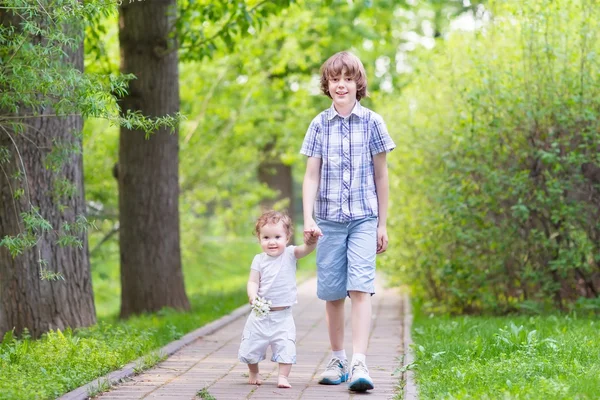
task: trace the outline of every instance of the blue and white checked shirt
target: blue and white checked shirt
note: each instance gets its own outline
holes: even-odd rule
[[[343,119],[332,106],[315,117],[308,128],[300,153],[309,157],[322,158],[320,183],[315,204],[315,217],[336,222],[347,222],[374,216],[378,216],[378,205],[374,174],[373,156],[382,152],[390,152],[395,148],[395,144],[389,135],[382,117],[369,109],[360,105],[358,100],[350,115]]]

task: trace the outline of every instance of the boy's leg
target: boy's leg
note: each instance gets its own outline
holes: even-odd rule
[[[259,368],[258,363],[256,364],[248,364],[249,372],[249,378],[248,383],[250,384],[261,385],[262,383],[262,379],[259,373]]]
[[[352,330],[353,354],[366,354],[370,332],[372,311],[371,298],[371,294],[369,293],[354,291],[350,291],[349,293],[351,300]]]
[[[344,349],[344,310],[345,298],[340,300],[328,301],[326,303],[326,319],[331,347],[332,351],[340,351]]]
[[[351,376],[349,390],[364,391],[373,389],[374,385],[367,368],[365,360],[371,324],[372,309],[370,296],[374,294],[375,260],[377,245],[377,218],[369,218],[352,222],[349,227],[348,250],[348,290],[352,303],[352,326],[353,356],[350,371]]]
[[[347,292],[347,250],[346,243],[348,235],[347,224],[318,220],[317,224],[323,233],[317,244],[317,261],[318,283],[317,295],[321,299],[326,301],[326,319],[331,347],[333,354],[319,380],[320,384],[336,385],[346,381],[348,376],[347,365],[344,348],[344,303]]]
[[[288,378],[291,370],[292,364],[289,364],[279,363],[278,382],[278,387],[281,388],[291,388],[291,386],[288,381]]]

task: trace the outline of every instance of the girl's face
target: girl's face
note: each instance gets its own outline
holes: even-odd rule
[[[286,229],[281,221],[276,224],[267,224],[260,228],[259,242],[264,252],[268,255],[274,257],[281,255],[284,251],[289,239],[286,233]]]
[[[333,100],[335,106],[344,108],[345,109],[353,107],[356,101],[357,90],[357,86],[356,82],[352,76],[348,75],[346,70],[343,70],[341,75],[337,77],[332,77],[328,80],[329,92]]]

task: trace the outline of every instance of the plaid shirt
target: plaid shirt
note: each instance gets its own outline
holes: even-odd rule
[[[379,153],[392,151],[396,146],[388,134],[384,121],[381,116],[357,103],[349,116],[344,118],[339,115],[333,105],[313,119],[306,134],[300,153],[309,157],[322,158],[320,183],[315,205],[315,217],[336,222],[347,222],[374,216],[378,216],[378,205],[374,174],[373,156]]]

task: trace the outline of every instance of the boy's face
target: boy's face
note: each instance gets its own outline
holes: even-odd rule
[[[259,242],[264,252],[268,255],[274,257],[281,255],[284,251],[288,241],[286,230],[282,222],[281,221],[276,224],[266,224],[260,229]]]
[[[348,75],[346,70],[343,70],[341,75],[336,77],[332,77],[328,80],[329,92],[337,109],[341,107],[345,109],[354,107],[356,101],[357,87],[356,82],[352,76]]]

